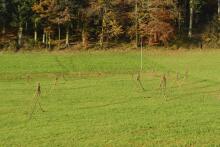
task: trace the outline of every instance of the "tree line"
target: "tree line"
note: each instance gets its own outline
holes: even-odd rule
[[[81,44],[84,48],[88,48],[90,44],[100,45],[100,48],[108,47],[111,42],[118,43],[124,42],[128,43],[132,42],[138,48],[141,44],[152,45],[168,45],[176,40],[185,38],[188,40],[198,38],[207,42],[213,40],[219,42],[220,0],[0,0],[0,24],[1,32],[0,43],[4,44],[5,40],[14,40],[16,44],[16,48],[20,49],[24,43],[25,37],[32,38],[33,44],[41,44],[48,48],[52,48],[52,46],[64,47],[68,47],[73,43]],[[206,34],[204,30],[208,30]]]

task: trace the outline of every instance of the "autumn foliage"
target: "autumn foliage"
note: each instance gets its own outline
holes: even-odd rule
[[[55,47],[61,49],[75,45],[84,48],[92,47],[98,44],[100,48],[107,48],[116,43],[132,43],[137,48],[143,45],[151,45],[166,46],[170,43],[181,42],[188,43],[188,38],[193,43],[192,39],[209,43],[214,42],[219,42],[219,26],[220,10],[220,5],[219,0],[0,0],[0,46],[8,46],[2,42],[10,39],[9,43],[13,42],[18,50],[26,43],[34,46],[45,47],[51,46],[51,50]]]
[[[149,13],[149,22],[146,24],[140,26],[141,33],[147,38],[149,46],[150,45],[159,45],[163,44],[164,45],[168,45],[169,40],[173,39],[175,36],[175,27],[173,24],[174,20],[175,22],[176,16],[175,7],[176,5],[174,0],[151,0],[151,3],[150,1],[148,11]]]

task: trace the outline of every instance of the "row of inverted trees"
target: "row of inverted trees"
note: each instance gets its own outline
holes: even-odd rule
[[[58,40],[56,45],[60,45],[64,37],[65,39],[65,46],[69,46],[69,39],[74,39],[74,35],[79,41],[80,39],[85,49],[88,45],[89,41],[97,43],[102,47],[110,41],[117,40],[130,41],[135,40],[136,46],[139,46],[141,40],[151,45],[166,44],[175,37],[177,33],[184,35],[187,34],[192,38],[193,26],[195,24],[203,23],[205,18],[200,16],[203,6],[210,2],[206,0],[9,0],[0,0],[0,18],[1,34],[3,35],[7,34],[7,29],[12,27],[17,29],[17,43],[19,47],[22,45],[22,38],[25,31],[32,35],[35,42],[36,43],[40,41],[50,48],[52,40]],[[212,9],[216,9],[216,15],[220,16],[220,0],[210,0],[219,6],[217,12],[217,7]],[[207,17],[212,17],[210,13]]]

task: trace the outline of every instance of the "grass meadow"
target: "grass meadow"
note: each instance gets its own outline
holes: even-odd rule
[[[143,71],[139,74],[144,90],[142,89],[140,84],[137,80],[137,75],[140,68],[140,53],[137,51],[117,52],[111,51],[99,51],[64,53],[20,53],[16,54],[6,53],[0,53],[0,146],[5,147],[21,146],[22,147],[48,147],[52,146],[77,147],[114,147],[169,146],[188,146],[199,147],[206,146],[214,147],[220,146],[220,50],[201,51],[144,51],[143,62]],[[166,88],[162,91],[160,87],[161,77],[164,73],[166,76]],[[35,97],[38,82],[40,85],[41,91],[40,96]],[[45,112],[40,110],[40,103]]]

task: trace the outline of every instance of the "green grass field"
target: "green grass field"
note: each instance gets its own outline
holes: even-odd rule
[[[145,90],[142,90],[135,77],[139,70],[140,66],[139,52],[132,51],[126,52],[110,52],[92,51],[90,52],[60,53],[26,53],[12,54],[8,53],[0,54],[0,146],[5,147],[19,146],[24,147],[38,146],[43,147],[55,146],[74,147],[102,147],[107,146],[111,147],[156,146],[191,146],[195,147],[208,146],[220,146],[220,51],[149,51],[144,52],[144,69],[140,76]],[[45,112],[40,111],[38,104],[35,110],[34,107],[35,103],[34,96],[39,81],[41,84],[41,95],[38,99]],[[167,77],[167,86],[165,94],[160,90],[160,79],[164,73]]]

